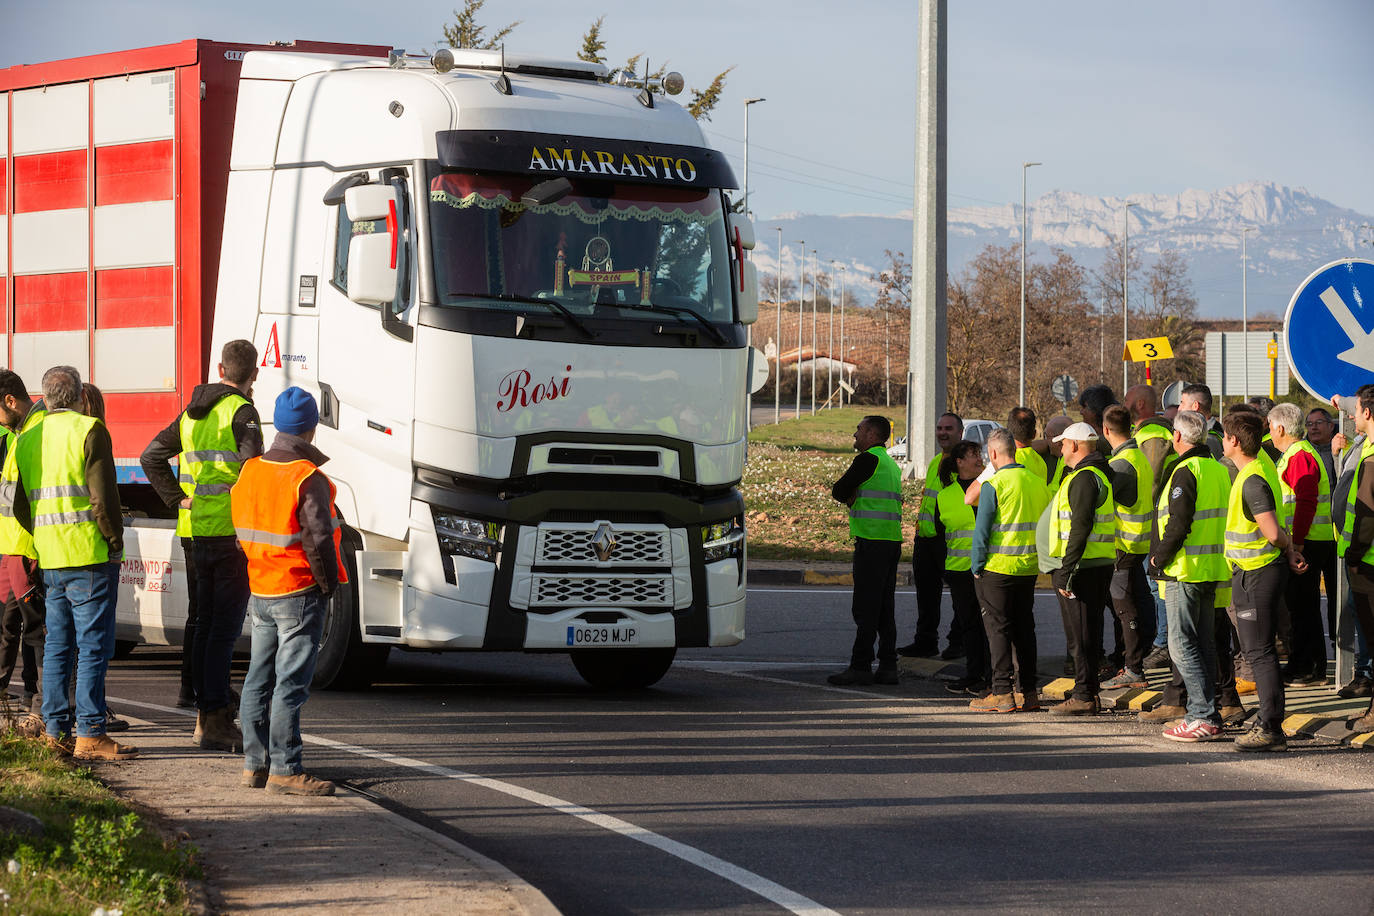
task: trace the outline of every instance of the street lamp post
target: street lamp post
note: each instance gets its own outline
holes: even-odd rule
[[[1128,325],[1128,285],[1129,263],[1128,235],[1129,229],[1129,209],[1139,204],[1126,202],[1123,208],[1123,340],[1123,376],[1122,397],[1129,386],[1129,362],[1124,359],[1125,342],[1129,340]]]
[[[844,379],[844,368],[847,364],[847,350],[845,344],[845,296],[846,266],[841,265],[840,269],[841,279],[841,290],[840,301],[841,307],[840,330],[840,350],[841,354],[840,377],[842,383]],[[842,407],[845,403],[845,396],[842,384],[841,388],[840,401]]]
[[[802,331],[804,308],[805,271],[805,240],[799,240],[801,255],[799,268],[798,301],[797,356],[795,417],[800,417],[802,372],[801,365],[802,343]]]
[[[749,98],[744,101],[745,110],[744,141],[744,166],[742,211],[745,217],[749,217],[749,110],[752,105],[767,100],[763,98]]]
[[[827,374],[827,407],[831,406],[830,402],[834,396],[834,362],[833,358],[834,348],[834,292],[835,278],[837,271],[837,262],[832,258],[832,273],[830,281],[828,346],[827,355],[828,359]]]
[[[1247,286],[1248,261],[1246,243],[1247,235],[1255,227],[1242,227],[1242,330],[1243,364],[1244,380],[1242,386],[1243,400],[1249,402],[1248,389],[1250,378],[1248,333],[1248,306],[1246,284]]]
[[[813,278],[812,289],[812,309],[813,315],[812,332],[811,387],[811,412],[813,416],[816,412],[816,354],[818,346],[817,298],[818,290],[817,278]],[[813,263],[819,264],[817,250],[812,248]]]
[[[778,234],[777,259],[777,288],[775,317],[776,323],[775,342],[775,425],[780,422],[781,333],[782,289],[782,227],[775,227]]]
[[[1026,213],[1026,176],[1028,168],[1043,164],[1039,162],[1023,162],[1022,172],[1021,235],[1020,269],[1020,345],[1018,405],[1026,405],[1026,319],[1025,287],[1026,265],[1027,226]]]

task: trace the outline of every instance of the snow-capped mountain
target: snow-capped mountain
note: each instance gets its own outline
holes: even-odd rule
[[[1164,247],[1178,248],[1187,259],[1202,318],[1241,317],[1242,229],[1247,228],[1249,314],[1283,314],[1295,289],[1312,271],[1343,256],[1373,258],[1374,218],[1315,197],[1305,190],[1257,180],[1210,192],[1189,190],[1176,195],[1135,195],[1126,199],[1093,197],[1069,191],[1052,191],[1029,205],[1030,258],[1045,258],[1052,247],[1061,247],[1087,268],[1098,269],[1108,244],[1120,244],[1125,202],[1130,201],[1129,245],[1147,266]],[[825,216],[794,214],[757,221],[758,247],[753,256],[763,274],[776,270],[777,226],[782,228],[784,276],[797,277],[800,264],[800,239],[805,241],[808,274],[812,272],[813,249],[828,271],[832,260],[843,266],[849,287],[867,305],[878,290],[872,277],[885,267],[884,249],[911,252],[912,230],[909,212],[898,216]],[[1014,245],[1020,238],[1020,206],[950,208],[948,215],[948,260],[950,273],[957,275],[985,245]]]

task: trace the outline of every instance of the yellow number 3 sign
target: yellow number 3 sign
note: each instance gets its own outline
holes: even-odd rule
[[[1123,361],[1146,362],[1161,359],[1173,358],[1173,354],[1169,339],[1165,337],[1130,340],[1126,342],[1126,348],[1123,354]]]

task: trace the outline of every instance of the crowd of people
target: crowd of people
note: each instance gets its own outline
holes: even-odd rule
[[[1169,679],[1156,706],[1138,713],[1142,721],[1162,724],[1164,737],[1181,742],[1211,741],[1250,718],[1240,695],[1254,693],[1258,708],[1253,725],[1234,741],[1244,751],[1285,751],[1285,687],[1327,685],[1328,645],[1336,640],[1336,565],[1344,561],[1359,642],[1355,678],[1337,689],[1341,698],[1374,697],[1368,638],[1374,631],[1374,384],[1332,405],[1353,418],[1359,437],[1348,442],[1331,412],[1255,397],[1214,417],[1212,394],[1205,384],[1184,386],[1179,404],[1162,411],[1152,386],[1130,388],[1122,404],[1105,384],[1089,387],[1079,396],[1080,422],[1054,416],[1036,438],[1037,417],[1027,407],[1015,407],[983,447],[963,438],[962,418],[947,412],[934,425],[939,452],[927,467],[917,513],[912,559],[917,618],[913,641],[898,648],[895,615],[896,572],[903,540],[901,470],[885,450],[891,423],[881,415],[863,418],[853,436],[857,457],[831,491],[848,508],[854,555],[853,617],[858,630],[847,668],[828,677],[831,684],[898,683],[898,656],[964,658],[964,676],[946,683],[950,692],[971,695],[971,710],[998,713],[1041,710],[1034,605],[1038,576],[1048,573],[1061,612],[1073,689],[1048,712],[1060,716],[1097,716],[1101,690],[1149,687],[1146,670],[1168,668]],[[942,593],[947,586],[953,613],[944,650],[939,647]],[[1368,711],[1350,724],[1356,733],[1374,732],[1374,698]],[[1329,599],[1325,623],[1321,608],[1323,579]]]
[[[275,439],[266,452],[252,395],[259,355],[250,340],[234,340],[223,346],[217,382],[196,386],[187,407],[147,445],[140,462],[155,491],[177,517],[189,591],[178,705],[198,710],[190,742],[205,750],[244,753],[243,785],[279,794],[332,796],[335,785],[304,772],[299,721],[316,662],[329,597],[346,578],[332,483],[319,468],[328,459],[312,444],[320,416],[314,397],[298,387],[287,388],[274,403]],[[16,731],[81,760],[124,760],[139,751],[108,736],[129,726],[109,711],[104,678],[115,648],[115,613],[125,532],[110,435],[104,424],[103,397],[70,366],[56,366],[43,373],[41,402],[32,402],[22,378],[0,368],[0,422],[5,429],[0,466],[0,587],[5,601],[0,637],[0,704]],[[251,612],[251,659],[241,699],[230,687],[232,650]],[[10,708],[9,685],[18,667],[24,689],[17,713]]]

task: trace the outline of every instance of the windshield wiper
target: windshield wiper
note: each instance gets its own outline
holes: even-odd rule
[[[544,306],[553,309],[569,324],[579,331],[589,339],[595,339],[598,335],[592,331],[573,313],[560,302],[555,299],[542,299],[533,297],[509,294],[450,293],[450,297],[465,299],[483,299],[514,302]]]
[[[696,321],[709,332],[713,339],[722,346],[728,344],[727,338],[706,318],[692,309],[683,307],[655,304],[639,304],[617,303],[616,307],[625,309],[645,311],[656,310],[677,316],[681,320],[685,320],[688,315]]]

